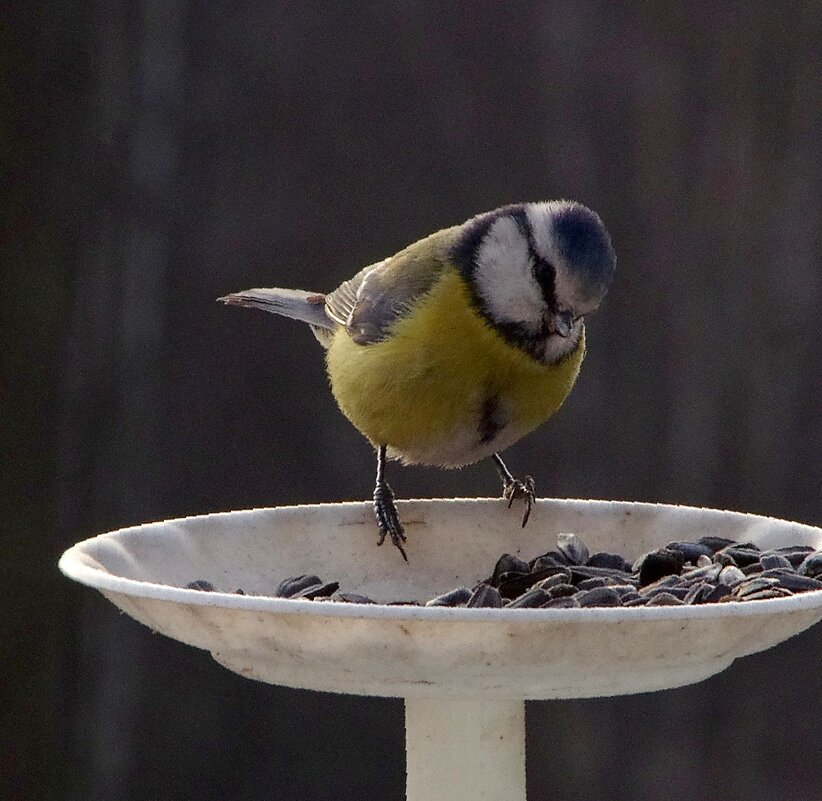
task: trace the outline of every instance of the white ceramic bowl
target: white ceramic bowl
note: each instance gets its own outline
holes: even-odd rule
[[[713,534],[768,547],[805,543],[822,550],[822,529],[753,515],[686,507],[608,501],[540,500],[526,529],[519,528],[520,512],[497,499],[405,501],[398,504],[408,537],[409,565],[389,543],[376,548],[377,532],[369,504],[351,503],[238,511],[153,523],[104,534],[76,545],[63,555],[59,566],[67,576],[98,589],[121,609],[154,630],[211,652],[218,662],[247,677],[281,685],[363,695],[525,698],[530,699],[606,696],[663,689],[699,681],[729,666],[734,659],[772,646],[822,620],[822,590],[782,599],[699,606],[580,609],[453,609],[284,600],[267,597],[282,578],[307,573],[340,582],[341,590],[363,593],[381,601],[404,599],[423,600],[463,584],[469,587],[489,574],[497,558],[505,551],[531,558],[553,548],[558,532],[577,532],[592,551],[605,550],[633,557],[673,540]],[[207,579],[221,591],[205,592],[182,588],[194,579]]]

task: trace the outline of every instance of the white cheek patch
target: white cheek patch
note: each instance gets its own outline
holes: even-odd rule
[[[475,262],[474,285],[488,312],[493,319],[501,323],[515,323],[537,332],[541,329],[545,306],[540,287],[533,276],[531,259],[527,240],[515,220],[510,217],[501,217],[491,225],[479,248]]]

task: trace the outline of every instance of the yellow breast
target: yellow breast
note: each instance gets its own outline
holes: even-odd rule
[[[471,308],[467,286],[457,271],[448,267],[432,290],[394,327],[392,335],[385,341],[364,346],[354,343],[343,328],[337,330],[327,352],[327,365],[332,391],[343,413],[374,445],[388,444],[389,454],[406,462],[452,467],[471,463],[504,449],[541,424],[557,410],[571,390],[585,352],[584,331],[577,349],[556,365],[543,365],[508,343]]]

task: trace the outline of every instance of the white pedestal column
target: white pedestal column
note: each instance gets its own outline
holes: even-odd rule
[[[465,700],[447,700],[440,698],[406,698],[407,801],[453,801],[461,798],[473,801],[526,801],[525,751],[525,716],[524,701],[509,699]]]

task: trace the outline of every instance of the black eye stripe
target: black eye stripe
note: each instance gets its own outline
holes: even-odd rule
[[[537,250],[533,229],[525,209],[519,209],[511,215],[516,222],[521,232],[526,239],[533,264],[532,268],[535,279],[540,287],[546,305],[552,310],[556,309],[555,283],[556,273],[555,266],[540,256]]]

